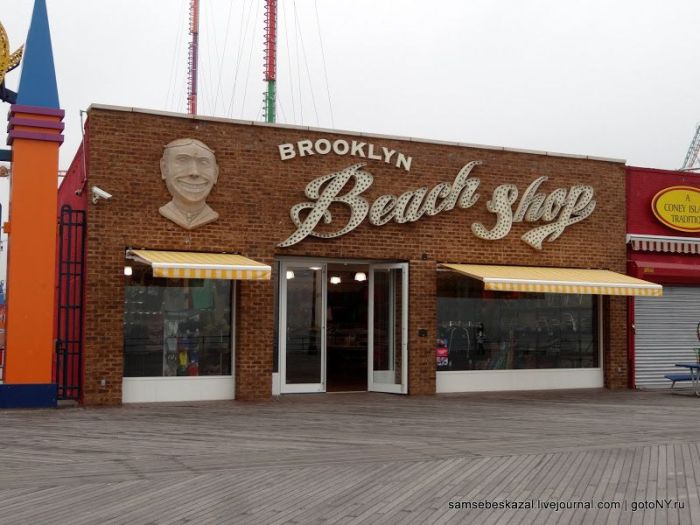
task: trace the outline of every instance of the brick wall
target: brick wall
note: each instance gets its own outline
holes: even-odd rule
[[[280,256],[303,256],[410,261],[410,393],[432,393],[435,389],[435,269],[438,262],[450,262],[602,268],[625,273],[625,170],[621,163],[393,139],[363,137],[288,128],[95,108],[89,112],[89,184],[99,186],[115,196],[111,200],[88,206],[88,250],[85,401],[91,404],[118,404],[121,398],[124,249],[129,248],[237,252],[268,264]],[[309,238],[287,249],[276,246],[296,230],[289,216],[290,207],[306,200],[303,189],[310,180],[362,161],[375,180],[364,195],[371,201],[382,194],[393,194],[453,180],[461,167],[474,159],[485,162],[471,173],[481,179],[479,202],[470,209],[457,209],[407,224],[391,223],[378,228],[365,221],[352,232],[335,239]],[[486,203],[497,184],[514,183],[522,193],[536,177],[549,176],[541,191],[583,183],[594,187],[598,204],[593,216],[568,228],[558,240],[537,251],[519,239],[524,232],[541,223],[516,223],[507,238],[497,241],[485,241],[473,236],[469,226],[478,220],[490,228],[496,217],[486,210]],[[195,137],[214,149],[220,169],[219,179],[207,202],[220,216],[216,222],[188,232],[159,215],[158,208],[171,200],[158,170],[163,146],[175,138]],[[274,304],[272,282],[239,284],[236,353],[236,396],[241,399],[269,398]],[[414,158],[410,173],[379,161],[327,154],[281,161],[277,145],[310,138],[359,140],[399,151]],[[606,373],[606,383],[611,387],[622,386],[615,362],[625,363],[625,320],[616,299],[603,314],[613,333],[605,357],[612,365]],[[343,208],[334,212],[331,231],[348,218]],[[418,328],[428,329],[428,337],[418,337]]]
[[[270,282],[262,281],[242,281],[237,284],[235,376],[236,399],[246,400],[265,399],[270,397],[272,386],[271,382],[273,357],[272,353],[274,328],[273,318],[274,312],[274,299],[273,288]],[[271,279],[276,279],[278,275],[274,271]],[[273,261],[259,261],[270,263]]]
[[[412,260],[409,265],[409,381],[409,394],[435,394],[436,373],[435,342],[437,337],[436,328],[436,286],[437,270],[435,261],[423,260]],[[419,330],[427,330],[427,336],[419,336]]]
[[[610,389],[627,388],[628,382],[627,329],[627,297],[605,297],[603,301],[604,307],[604,352],[605,386]]]

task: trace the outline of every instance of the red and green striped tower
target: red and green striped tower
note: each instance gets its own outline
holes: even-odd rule
[[[264,116],[266,122],[273,123],[276,121],[276,52],[277,30],[277,0],[266,0],[265,39],[265,80],[267,83],[267,90],[265,94],[264,105]]]
[[[188,49],[188,90],[187,97],[188,113],[192,115],[197,115],[198,75],[199,27],[199,0],[190,0],[190,41]]]

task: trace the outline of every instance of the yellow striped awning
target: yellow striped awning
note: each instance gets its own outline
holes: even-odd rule
[[[176,278],[244,280],[269,280],[271,276],[271,267],[239,255],[211,253],[162,251],[146,250],[128,250],[128,255],[139,261],[152,266],[154,277]]]
[[[609,295],[642,296],[662,296],[662,286],[622,274],[606,270],[536,267],[453,264],[441,264],[441,266],[484,282],[484,290],[547,293]]]

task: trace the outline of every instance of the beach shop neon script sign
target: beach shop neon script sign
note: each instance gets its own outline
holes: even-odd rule
[[[373,176],[363,169],[364,163],[354,164],[340,171],[317,177],[306,186],[305,194],[309,201],[294,205],[289,212],[296,229],[279,247],[287,247],[297,244],[309,236],[320,238],[335,238],[351,232],[369,216],[370,225],[381,226],[392,221],[398,223],[412,223],[426,216],[434,216],[456,208],[469,209],[479,201],[480,178],[470,176],[472,171],[482,162],[474,161],[467,164],[460,170],[452,183],[439,183],[432,188],[422,187],[397,195],[382,195],[371,203],[362,195],[373,183]],[[593,187],[586,185],[574,185],[568,188],[558,188],[549,193],[541,192],[540,187],[548,179],[545,175],[531,182],[518,201],[519,191],[514,184],[503,184],[496,187],[491,198],[486,204],[487,210],[495,215],[495,224],[490,228],[479,222],[471,224],[472,234],[484,240],[498,240],[507,236],[515,222],[544,222],[548,223],[527,231],[521,238],[525,243],[541,251],[543,241],[553,241],[560,237],[567,227],[588,218],[596,207]],[[333,232],[317,232],[318,223],[330,224],[334,221],[329,207],[335,204],[347,206],[351,212],[348,220]]]

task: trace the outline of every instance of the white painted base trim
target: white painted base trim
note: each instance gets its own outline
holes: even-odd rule
[[[589,388],[602,388],[604,384],[603,369],[553,369],[531,370],[493,370],[437,372],[436,383],[436,393],[442,393],[500,391],[535,390],[543,390]]]
[[[376,384],[394,384],[396,377],[396,373],[392,370],[388,371],[373,371],[373,382]]]
[[[235,394],[233,376],[187,376],[185,377],[135,377],[123,378],[122,391],[122,403],[171,402],[217,400],[225,400],[234,399]]]
[[[281,392],[280,379],[280,374],[278,373],[273,373],[272,376],[272,395],[275,396],[279,396]]]
[[[281,385],[281,393],[287,394],[302,393],[325,393],[325,385],[321,383],[317,384],[304,384],[300,383],[298,384],[289,384]]]

